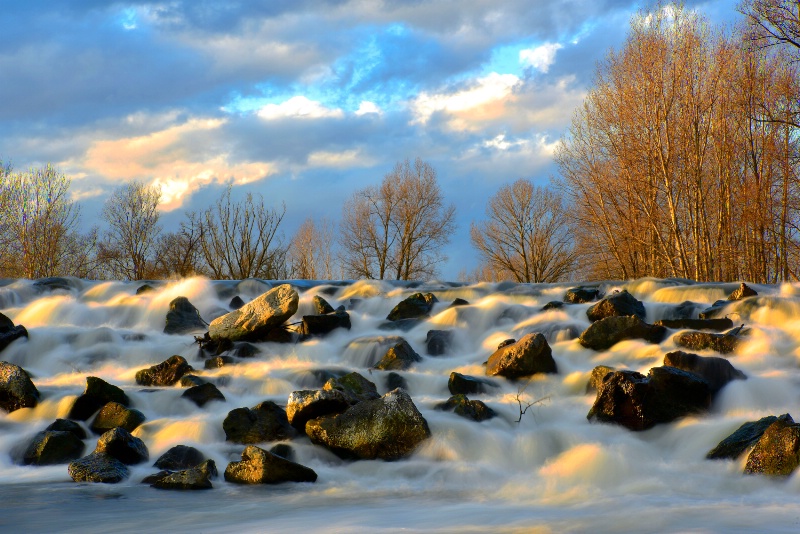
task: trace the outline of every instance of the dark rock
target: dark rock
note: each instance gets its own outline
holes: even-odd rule
[[[778,417],[774,416],[768,416],[755,421],[747,422],[743,424],[734,432],[723,440],[713,449],[707,453],[706,458],[711,459],[736,459],[748,449],[756,444],[769,426],[780,419],[790,424],[795,423],[788,413]]]
[[[437,356],[445,354],[452,344],[453,336],[453,332],[449,330],[429,330],[426,335],[426,350],[428,355]]]
[[[390,348],[379,362],[375,365],[375,369],[384,370],[405,370],[409,368],[415,363],[422,361],[422,358],[413,349],[406,340],[402,339]]]
[[[401,319],[394,321],[387,321],[379,325],[378,328],[385,331],[398,330],[405,332],[409,331],[421,324],[425,320],[417,318],[411,318],[409,319]]]
[[[249,484],[274,484],[286,482],[316,482],[317,474],[311,469],[278,456],[258,447],[250,445],[246,447],[242,453],[242,461],[229,463],[224,474],[225,480],[232,483]]]
[[[394,321],[405,319],[415,319],[428,317],[428,316],[434,305],[439,300],[431,293],[415,293],[410,296],[399,303],[394,307],[387,317],[387,320]]]
[[[463,394],[459,394],[451,397],[445,402],[437,404],[433,409],[444,411],[451,411],[460,416],[478,422],[490,419],[496,416],[496,412],[487,406],[482,401],[476,400],[470,400]]]
[[[207,325],[202,319],[196,307],[192,305],[186,297],[181,296],[172,300],[169,305],[169,310],[166,315],[166,321],[164,333],[169,334],[185,334],[195,332],[206,331]]]
[[[181,396],[195,403],[198,407],[202,407],[207,403],[214,400],[224,402],[227,400],[224,396],[214,384],[207,383],[188,388]]]
[[[240,296],[236,295],[231,300],[228,305],[231,310],[237,310],[241,308],[241,307],[245,305],[244,301]]]
[[[314,336],[323,336],[338,328],[350,330],[351,326],[350,315],[345,311],[334,311],[325,315],[309,315],[303,316],[300,330],[302,340]]]
[[[364,401],[379,399],[380,397],[375,384],[356,372],[352,372],[343,376],[329,379],[324,385],[322,389],[329,390],[337,390],[343,393],[348,401],[351,405]]]
[[[202,378],[192,374],[182,376],[180,382],[180,386],[184,388],[188,388],[201,385],[208,383],[207,381]]]
[[[707,383],[697,375],[671,367],[656,367],[651,369],[648,377],[634,371],[625,370],[611,372],[599,386],[594,404],[586,417],[590,420],[596,420],[618,424],[635,431],[646,430],[660,423],[670,422],[684,416],[706,410],[710,404],[711,394]]]
[[[692,319],[695,314],[696,304],[691,301],[685,301],[666,311],[664,315],[664,320],[685,320]]]
[[[469,305],[469,303],[467,300],[460,298],[455,298],[448,307],[449,308],[463,306]]]
[[[240,358],[251,358],[261,353],[261,349],[250,343],[246,342],[235,342],[231,350],[231,355]]]
[[[177,382],[185,375],[194,370],[182,356],[174,355],[161,363],[153,366],[147,369],[140,370],[136,373],[135,378],[137,383],[144,386],[169,386],[173,385]]]
[[[131,435],[127,430],[118,427],[102,434],[98,440],[94,453],[104,453],[116,459],[125,464],[131,465],[140,463],[149,460],[149,454],[144,442],[140,439]]]
[[[743,380],[747,378],[745,374],[739,370],[735,369],[729,361],[723,358],[713,357],[704,357],[696,354],[679,351],[674,351],[666,354],[664,360],[664,365],[681,369],[695,374],[703,378],[709,385],[712,395],[719,391],[732,380]]]
[[[26,371],[18,366],[4,361],[0,361],[0,408],[9,413],[22,408],[31,408],[36,406],[40,398],[40,394]]]
[[[557,309],[561,309],[564,307],[564,303],[560,301],[551,301],[547,303],[541,308],[541,311],[545,311]]]
[[[758,293],[744,283],[741,283],[740,286],[727,297],[727,301],[734,301],[741,300],[745,298],[758,295]]]
[[[597,391],[607,375],[615,371],[614,367],[604,366],[600,365],[593,368],[588,382],[586,388],[586,393]]]
[[[695,331],[690,331],[677,334],[672,338],[676,345],[697,351],[709,349],[722,354],[728,354],[735,351],[741,340],[739,336],[732,334],[716,334],[707,332]]]
[[[118,403],[112,401],[106,404],[97,415],[91,425],[91,430],[97,434],[102,434],[117,427],[120,427],[130,432],[134,430],[144,422],[146,418],[143,413],[135,409],[128,408]]]
[[[642,339],[651,343],[660,343],[666,335],[666,327],[651,325],[634,316],[627,317],[617,316],[611,316],[592,323],[579,337],[579,341],[582,346],[595,350],[606,350],[621,341],[631,339]]]
[[[343,393],[334,389],[329,390],[309,390],[295,391],[289,395],[286,411],[288,422],[300,432],[304,432],[306,422],[311,419],[327,415],[342,413],[351,405]]]
[[[776,420],[766,429],[748,456],[744,472],[750,474],[763,474],[773,476],[787,476],[793,473],[800,464],[800,424],[784,420]]]
[[[250,444],[268,441],[278,441],[293,438],[296,433],[293,427],[289,424],[286,412],[272,401],[265,401],[252,408],[237,408],[228,413],[223,423],[223,428],[225,432],[227,441],[244,444]]]
[[[507,339],[498,344],[497,350],[499,350],[505,347],[512,345],[516,343],[516,339],[510,338],[512,339]]]
[[[299,294],[288,284],[283,284],[266,292],[240,308],[213,320],[209,326],[209,335],[211,339],[223,338],[232,341],[249,341],[253,342],[270,341],[280,342],[291,341],[292,335],[281,326],[298,310]]]
[[[54,291],[59,290],[70,291],[74,288],[77,289],[78,285],[71,282],[70,279],[63,277],[45,277],[38,280],[32,284],[38,291]]]
[[[294,449],[291,445],[284,443],[279,443],[270,448],[269,452],[275,455],[283,458],[290,461],[294,461],[295,457]]]
[[[711,319],[719,316],[729,303],[728,301],[724,300],[718,300],[709,307],[705,309],[699,313],[699,319]]]
[[[653,325],[676,329],[710,330],[719,331],[724,331],[733,327],[733,323],[731,319],[727,318],[720,318],[716,319],[668,319],[656,321]]]
[[[23,455],[23,465],[49,465],[66,463],[80,458],[83,453],[85,446],[82,440],[73,433],[68,431],[43,431],[36,434],[27,447]]]
[[[386,390],[389,391],[399,388],[405,389],[407,392],[409,389],[408,384],[406,380],[403,376],[398,373],[394,372],[389,372],[386,377]]]
[[[580,287],[572,288],[567,291],[564,298],[564,302],[572,304],[578,304],[591,302],[597,300],[602,295],[598,287],[588,287],[582,286]]]
[[[94,376],[90,376],[86,378],[87,383],[84,392],[77,398],[68,415],[69,419],[85,421],[106,404],[110,402],[115,402],[127,407],[130,406],[130,400],[121,388],[108,383],[102,379]]]
[[[154,463],[154,467],[164,470],[174,471],[192,468],[197,466],[206,460],[205,456],[197,449],[193,447],[184,445],[177,445],[167,451]]]
[[[148,284],[144,284],[140,286],[139,286],[134,294],[139,295],[143,294],[154,291],[154,287]]]
[[[540,333],[532,333],[526,335],[516,343],[504,346],[493,353],[487,361],[486,374],[492,376],[501,376],[513,379],[532,375],[538,373],[557,373],[555,362],[552,357],[552,351],[544,336]]]
[[[210,459],[195,467],[175,472],[168,472],[164,475],[150,482],[152,487],[159,489],[176,490],[193,490],[212,489],[211,478],[219,475],[214,461]]]
[[[1,313],[0,314],[0,352],[4,350],[14,341],[21,338],[28,338],[28,333],[25,327],[21,325],[15,326],[13,322],[8,317]]]
[[[125,479],[129,476],[129,470],[126,465],[115,458],[107,454],[95,452],[89,455],[74,461],[69,464],[68,469],[68,473],[73,480],[77,482],[110,483],[117,483]]]
[[[301,388],[306,389],[318,388],[323,387],[326,382],[332,379],[341,377],[345,374],[343,371],[336,369],[307,369],[296,373],[293,378],[294,382]]]
[[[73,433],[78,439],[82,440],[87,438],[87,435],[84,429],[78,424],[73,421],[65,419],[57,419],[44,430],[49,431],[60,431]]]
[[[587,317],[593,322],[609,317],[618,316],[635,316],[644,321],[646,318],[646,312],[643,303],[638,300],[625,290],[622,290],[604,298],[600,301],[592,306],[587,311]]]
[[[451,372],[448,382],[448,390],[452,395],[467,394],[477,394],[486,392],[488,387],[495,388],[499,386],[488,380],[483,378],[479,378],[461,374],[456,372]]]
[[[306,424],[306,433],[313,443],[325,446],[340,457],[349,458],[394,460],[402,458],[412,453],[420,443],[431,435],[427,422],[417,409],[407,392],[402,389],[395,389],[379,399],[363,401],[353,406],[342,414],[313,419]]]
[[[333,307],[322,297],[318,295],[315,295],[312,300],[312,304],[316,314],[321,315],[333,313],[335,311]]]
[[[219,355],[221,356],[216,356],[206,359],[204,363],[204,369],[215,369],[223,367],[229,365],[235,364],[235,360],[232,356],[226,355]]]

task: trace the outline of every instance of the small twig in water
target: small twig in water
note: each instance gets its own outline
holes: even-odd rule
[[[550,399],[549,395],[533,401],[529,402],[525,402],[525,406],[523,409],[523,402],[522,397],[527,387],[530,383],[530,379],[524,386],[520,386],[516,395],[514,399],[518,402],[519,408],[519,417],[516,421],[518,424],[521,423],[522,418],[528,410],[532,406],[541,404]]]

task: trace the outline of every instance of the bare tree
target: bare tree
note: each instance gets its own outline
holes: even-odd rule
[[[751,37],[759,46],[766,47],[774,45],[786,45],[797,49],[796,53],[800,55],[800,3],[796,0],[746,0],[739,5],[739,11],[744,14],[752,30]]]
[[[503,186],[487,203],[486,212],[488,220],[472,224],[470,233],[473,246],[477,249],[483,261],[496,273],[495,278],[501,279],[509,278],[522,283],[538,283],[559,281],[568,277],[575,262],[572,237],[568,223],[568,218],[560,195],[555,191],[535,186],[528,180],[520,179],[510,185]]]
[[[158,277],[185,277],[206,274],[203,257],[199,219],[195,213],[189,211],[186,215],[186,220],[181,222],[178,231],[163,234],[159,237],[156,247],[156,264]]]
[[[280,211],[266,208],[262,197],[248,193],[243,201],[235,202],[231,199],[232,186],[228,186],[226,190],[215,203],[199,216],[200,244],[204,259],[209,270],[210,275],[217,279],[241,279],[253,277],[268,279],[282,279],[288,276],[286,261],[287,249],[282,243],[278,230],[285,214],[285,204]]]
[[[323,218],[318,225],[312,218],[307,218],[295,234],[289,248],[289,261],[291,265],[291,276],[299,279],[322,280],[329,280],[334,279],[333,253],[332,249],[333,241],[332,223]]]
[[[107,224],[107,229],[99,249],[98,255],[110,275],[114,278],[137,280],[151,276],[155,270],[155,252],[157,240],[161,232],[161,227],[158,223],[159,219],[158,205],[161,197],[160,186],[147,186],[137,180],[115,190],[104,206],[102,217]]]

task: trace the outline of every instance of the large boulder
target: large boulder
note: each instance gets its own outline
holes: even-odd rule
[[[350,403],[343,393],[335,389],[327,390],[307,390],[295,391],[289,395],[286,411],[289,423],[301,432],[305,431],[305,423],[311,419],[328,415],[341,413],[350,407]]]
[[[594,322],[578,337],[581,346],[595,350],[607,350],[620,341],[631,339],[642,339],[651,343],[660,343],[666,335],[666,328],[662,326],[651,325],[636,316],[610,316]]]
[[[36,406],[40,398],[40,394],[26,371],[18,366],[4,361],[0,361],[0,408],[10,413],[21,408],[31,408]]]
[[[439,300],[431,293],[427,293],[423,294],[418,292],[413,294],[396,305],[387,316],[387,320],[394,321],[409,319],[419,319],[427,317],[435,304]]]
[[[663,326],[667,328],[678,329],[707,330],[724,331],[733,327],[733,321],[728,318],[704,319],[691,319],[686,318],[682,319],[665,319],[654,322],[655,326]]]
[[[758,442],[768,427],[773,423],[780,419],[790,424],[795,423],[788,413],[780,416],[768,416],[755,421],[746,422],[730,435],[721,441],[717,446],[707,453],[706,458],[711,459],[735,459]]]
[[[166,315],[166,321],[164,331],[167,334],[185,334],[195,332],[202,332],[206,330],[207,325],[200,315],[196,307],[185,297],[179,296],[171,301],[169,305],[169,309]]]
[[[175,472],[163,471],[144,480],[153,487],[158,489],[177,490],[197,490],[212,489],[211,478],[218,476],[218,472],[214,461],[209,459],[196,466]]]
[[[102,434],[117,427],[121,427],[131,433],[146,420],[144,414],[139,410],[128,408],[118,403],[112,401],[108,403],[102,408],[93,421],[91,425],[91,430],[97,434]]]
[[[696,351],[709,349],[722,354],[728,354],[735,351],[741,341],[740,336],[734,333],[717,334],[708,332],[696,331],[687,331],[676,334],[672,339],[677,346]]]
[[[135,376],[136,382],[141,385],[148,386],[170,386],[175,384],[185,375],[190,373],[194,370],[184,357],[178,355],[174,355],[161,363],[138,371]]]
[[[84,442],[73,433],[68,431],[46,431],[38,432],[32,439],[23,454],[22,463],[26,465],[48,465],[66,463],[81,457],[85,447]]]
[[[745,298],[758,295],[758,293],[744,283],[741,283],[739,287],[730,294],[727,298],[728,301],[734,301],[741,300]]]
[[[127,466],[116,458],[104,453],[99,453],[95,451],[89,455],[81,458],[70,463],[68,467],[68,473],[73,480],[77,482],[110,483],[117,483],[125,479],[129,476],[129,470]]]
[[[452,411],[457,415],[478,422],[490,419],[497,415],[495,411],[490,408],[484,403],[478,400],[470,400],[465,394],[458,394],[451,397],[446,401],[433,406],[435,410],[446,411]]]
[[[210,383],[205,383],[203,384],[193,386],[184,391],[181,397],[189,400],[194,403],[199,407],[203,407],[207,403],[214,400],[224,402],[227,400],[224,396],[214,384]]]
[[[232,341],[252,341],[257,342],[272,339],[272,331],[278,328],[298,310],[299,295],[289,284],[283,284],[268,291],[240,308],[213,320],[209,326],[209,335],[212,340],[223,338]]]
[[[79,424],[67,419],[57,419],[44,430],[48,431],[69,432],[74,434],[78,439],[82,440],[87,438],[87,435],[85,431]]]
[[[315,336],[323,336],[338,328],[342,328],[347,330],[351,330],[351,323],[349,314],[343,310],[338,310],[327,314],[303,316],[300,328],[300,333],[303,339]]]
[[[607,375],[599,386],[595,403],[587,415],[587,419],[618,424],[636,431],[649,429],[657,424],[670,422],[684,416],[706,410],[711,403],[711,393],[707,382],[697,375],[671,367],[656,367],[651,369],[647,377],[637,372],[628,370],[616,371]]]
[[[502,346],[489,357],[486,366],[486,374],[490,376],[501,376],[513,379],[528,376],[539,373],[557,373],[557,368],[553,359],[551,349],[544,336],[540,333],[529,333],[515,343]]]
[[[626,290],[622,290],[604,298],[600,301],[589,308],[586,313],[590,321],[594,322],[608,317],[617,316],[635,316],[644,321],[646,318],[646,312],[643,303],[635,298]]]
[[[317,481],[317,475],[312,469],[293,462],[253,445],[246,447],[242,453],[242,461],[229,463],[224,473],[225,480],[232,483],[249,484],[274,484],[286,482],[313,482]]]
[[[800,424],[780,419],[771,424],[764,432],[747,458],[744,472],[751,474],[762,474],[774,476],[787,476],[793,473],[800,464]]]
[[[101,408],[110,402],[115,402],[127,407],[130,406],[130,400],[122,389],[109,383],[98,377],[89,376],[86,380],[86,387],[83,393],[75,401],[68,415],[69,419],[85,421]]]
[[[704,357],[696,354],[679,351],[672,351],[665,355],[663,364],[684,370],[700,376],[708,383],[712,394],[716,394],[719,391],[732,380],[743,380],[747,378],[745,374],[736,368],[726,359],[717,357]]]
[[[356,372],[352,372],[345,375],[328,379],[322,388],[325,390],[335,390],[341,392],[351,405],[367,400],[374,400],[380,398],[380,395],[375,384]]]
[[[381,360],[375,365],[375,369],[382,370],[405,370],[411,367],[415,363],[422,361],[421,355],[417,354],[405,339],[401,339],[398,343],[389,348]]]
[[[162,470],[176,471],[195,467],[202,463],[206,460],[205,456],[197,449],[193,447],[184,445],[176,445],[167,451],[155,461],[154,466]]]
[[[487,379],[465,375],[455,372],[451,372],[448,382],[448,389],[451,395],[465,394],[477,394],[486,392],[488,388],[496,388],[498,385]]]
[[[408,393],[401,389],[396,389],[378,399],[362,401],[341,414],[313,419],[306,423],[306,433],[313,443],[325,446],[339,456],[346,458],[395,460],[410,455],[422,441],[430,437],[431,433],[427,423],[414,404]]]
[[[597,300],[601,295],[599,288],[595,287],[580,286],[578,287],[568,289],[564,298],[564,302],[572,304],[578,304],[590,302]]]
[[[114,458],[127,465],[133,465],[149,460],[149,453],[147,448],[142,440],[132,435],[127,431],[118,427],[106,432],[99,438],[94,452],[106,454]]]
[[[28,333],[25,327],[21,325],[15,326],[13,322],[8,317],[1,313],[0,314],[0,352],[3,350],[14,341],[23,337],[28,339]]]
[[[286,412],[272,401],[265,401],[252,408],[238,408],[230,411],[223,422],[223,429],[226,435],[226,440],[236,443],[249,444],[289,439],[295,436],[296,432],[293,427],[289,424]]]

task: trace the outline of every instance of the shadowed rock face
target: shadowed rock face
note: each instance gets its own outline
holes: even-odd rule
[[[35,435],[27,447],[23,457],[23,465],[47,465],[67,463],[80,457],[84,450],[85,446],[82,440],[73,433],[68,431],[42,431]]]
[[[604,299],[592,306],[587,311],[587,317],[593,322],[609,317],[616,316],[635,316],[644,321],[646,318],[646,312],[643,303],[638,300],[625,290],[623,290],[603,298]]]
[[[594,322],[578,337],[582,346],[596,350],[607,350],[620,341],[631,339],[642,339],[651,343],[660,343],[666,335],[666,328],[662,326],[656,326],[646,323],[636,316],[610,316]]]
[[[174,299],[170,302],[168,311],[166,317],[164,333],[169,334],[184,334],[194,332],[202,332],[206,330],[206,323],[202,319],[196,307],[185,297],[180,296]]]
[[[94,452],[107,454],[125,464],[133,465],[149,460],[149,453],[146,446],[142,440],[132,435],[127,431],[118,427],[102,434],[98,440],[97,445]]]
[[[465,394],[475,394],[484,393],[487,389],[499,387],[488,379],[479,378],[461,374],[456,372],[451,372],[448,382],[448,389],[452,395]]]
[[[374,400],[380,398],[375,384],[356,372],[352,372],[340,377],[330,378],[323,386],[323,390],[336,390],[341,392],[351,405],[367,400]]]
[[[721,441],[715,448],[708,452],[706,457],[709,459],[736,459],[749,448],[756,444],[769,426],[776,421],[780,419],[785,421],[790,424],[795,423],[789,414],[784,414],[778,417],[774,416],[768,416],[756,421],[746,422],[730,435]]]
[[[31,380],[27,372],[19,366],[3,361],[0,364],[0,408],[10,413],[21,408],[35,407],[38,403],[40,396],[39,392]]]
[[[415,293],[410,296],[399,303],[394,307],[387,317],[387,320],[392,321],[423,318],[428,316],[434,305],[439,300],[431,293]]]
[[[384,370],[404,370],[409,368],[415,363],[422,361],[421,356],[415,352],[405,339],[401,339],[400,341],[389,349],[381,360],[375,365],[375,369]]]
[[[718,334],[707,332],[691,331],[676,334],[673,338],[675,344],[681,347],[699,351],[709,349],[722,354],[728,354],[734,352],[742,340],[739,336],[730,334]]]
[[[74,461],[69,464],[68,469],[68,473],[73,480],[77,482],[112,483],[116,483],[126,479],[129,475],[129,470],[125,464],[107,454],[103,453],[94,452],[89,455]]]
[[[269,339],[271,331],[280,326],[298,310],[299,295],[289,284],[283,284],[265,293],[238,309],[220,317],[211,322],[209,326],[209,335],[212,340],[223,338],[232,341],[263,341]]]
[[[582,286],[569,289],[566,293],[564,298],[564,302],[572,304],[588,303],[598,299],[600,296],[600,290],[596,287],[588,287]]]
[[[290,424],[301,432],[305,431],[306,422],[311,419],[328,415],[340,413],[349,408],[350,404],[344,394],[336,389],[331,390],[306,390],[296,391],[290,394],[287,403],[287,417]]]
[[[490,419],[498,415],[483,402],[478,400],[470,400],[466,395],[458,394],[451,397],[446,401],[435,406],[434,409],[444,411],[451,411],[460,416],[478,422]]]
[[[176,490],[195,490],[212,489],[211,478],[218,476],[216,465],[213,460],[205,460],[197,466],[174,472],[167,471],[163,471],[148,477],[143,482],[151,483],[151,487],[159,489]]]
[[[9,345],[16,340],[23,337],[28,338],[28,333],[25,327],[21,325],[15,326],[13,322],[8,317],[1,313],[0,314],[0,351],[4,350]]]
[[[316,482],[317,474],[311,469],[291,461],[255,446],[248,446],[242,453],[242,461],[229,463],[224,474],[225,481],[243,484],[273,484],[285,482]]]
[[[744,283],[741,283],[740,286],[727,297],[727,301],[732,301],[741,300],[745,298],[758,295],[758,293]]]
[[[555,362],[552,357],[552,351],[544,336],[540,333],[532,333],[526,335],[518,341],[510,344],[500,346],[488,359],[485,373],[490,376],[502,376],[508,378],[518,378],[539,373],[557,373]]]
[[[705,357],[694,354],[681,351],[673,351],[665,355],[664,361],[664,365],[681,369],[698,375],[707,381],[712,394],[716,394],[719,391],[732,380],[743,380],[747,378],[742,372],[734,368],[732,364],[727,360],[723,358],[713,357]]]
[[[143,413],[138,410],[128,408],[118,403],[112,401],[106,404],[97,415],[92,423],[91,427],[92,431],[98,434],[102,434],[117,427],[123,428],[130,433],[143,423],[146,419]]]
[[[143,369],[137,372],[135,378],[138,384],[146,386],[170,386],[176,383],[185,375],[190,373],[194,370],[182,356],[174,355],[161,363],[153,366],[147,369]]]
[[[108,383],[97,377],[90,376],[86,378],[87,384],[85,389],[81,396],[78,397],[72,407],[68,416],[69,419],[85,421],[93,414],[109,402],[115,402],[127,407],[130,406],[130,400],[121,388]]]
[[[288,439],[294,437],[296,433],[293,427],[289,425],[288,419],[285,411],[272,401],[265,401],[252,408],[238,408],[229,412],[223,423],[223,429],[226,435],[226,440],[237,443],[248,444]]]
[[[800,464],[800,424],[784,419],[779,419],[771,424],[764,432],[749,455],[743,472],[751,474],[762,474],[774,476],[787,476],[793,473]]]

